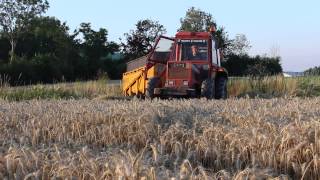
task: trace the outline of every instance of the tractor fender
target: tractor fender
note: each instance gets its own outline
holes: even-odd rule
[[[216,78],[221,77],[226,77],[224,78],[228,79],[228,72],[225,68],[221,67],[219,67],[216,72]]]
[[[228,72],[225,68],[219,67],[221,68],[217,69],[217,71],[214,71],[211,76],[212,79],[214,80],[220,77],[226,77],[224,78],[228,79]]]

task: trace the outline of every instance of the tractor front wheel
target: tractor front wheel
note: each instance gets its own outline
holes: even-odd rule
[[[201,87],[201,97],[204,97],[208,99],[212,99],[214,96],[214,81],[212,79],[208,79],[204,81],[203,80]]]
[[[227,94],[227,78],[225,77],[219,77],[216,79],[215,98],[216,99],[226,99],[228,95]]]
[[[145,97],[148,99],[153,99],[154,97],[154,90],[158,84],[159,83],[159,79],[158,77],[154,77],[150,79],[149,78],[147,85],[146,91],[145,93]]]

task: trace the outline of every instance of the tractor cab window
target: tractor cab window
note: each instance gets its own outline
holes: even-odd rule
[[[170,58],[171,53],[174,49],[174,40],[171,39],[166,37],[161,37],[157,43],[155,47],[154,51],[150,59],[155,62],[164,63],[166,63]]]
[[[183,61],[200,60],[207,61],[208,59],[208,41],[206,40],[179,40],[181,51],[181,60]]]
[[[220,48],[219,50],[217,44],[215,40],[212,40],[212,63],[216,65],[221,66],[220,53]]]

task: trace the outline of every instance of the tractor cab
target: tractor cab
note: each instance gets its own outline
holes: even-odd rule
[[[159,63],[163,64],[164,73],[154,81],[158,81],[159,86],[154,88],[154,95],[162,97],[165,96],[183,96],[194,97],[201,96],[203,90],[204,82],[214,79],[218,71],[222,69],[220,63],[220,53],[213,33],[203,32],[178,32],[175,38],[160,37],[149,59],[149,62],[154,62],[149,66],[155,65],[153,63]],[[204,87],[207,88],[215,89],[212,81],[210,87]],[[209,96],[214,96],[213,89],[211,95]],[[148,83],[152,86],[156,83]]]

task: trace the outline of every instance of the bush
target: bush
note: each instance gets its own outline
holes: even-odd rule
[[[6,75],[10,77],[10,84],[15,86],[43,82],[48,83],[52,83],[52,82],[61,80],[63,75],[62,76],[60,65],[57,60],[56,56],[46,55],[38,55],[28,61],[25,57],[16,57],[13,62],[9,64],[5,64],[0,67],[0,75]]]
[[[47,54],[43,55],[37,55],[33,58],[32,59],[30,63],[34,69],[35,77],[33,77],[33,81],[38,82],[44,82],[51,83],[55,81],[61,81],[63,76],[62,71],[61,65],[57,57],[53,55]]]
[[[314,76],[319,76],[320,74],[320,66],[318,67],[311,68],[309,69],[304,72],[305,75]]]
[[[8,64],[4,64],[0,66],[0,74],[1,76],[5,76],[5,75],[10,77],[9,83],[12,85],[23,85],[27,83],[31,83],[29,82],[35,77],[34,72],[33,66],[28,61],[25,57],[16,57],[12,63]]]
[[[229,55],[226,59],[226,61],[222,64],[228,71],[230,76],[265,76],[276,75],[282,73],[282,68],[280,62],[280,57],[270,58],[272,57],[263,57],[259,56],[251,57],[247,55]]]

